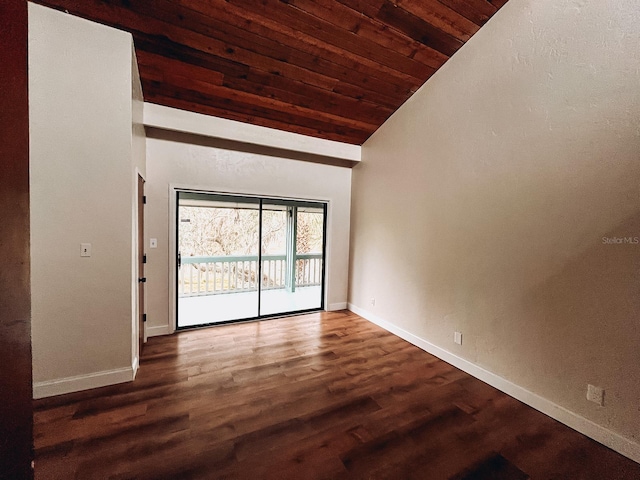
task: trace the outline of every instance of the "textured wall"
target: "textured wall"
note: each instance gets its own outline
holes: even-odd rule
[[[147,138],[147,193],[148,197],[146,231],[147,238],[158,238],[158,248],[148,250],[149,262],[147,266],[148,318],[147,328],[152,335],[166,333],[174,327],[170,325],[169,312],[174,304],[169,295],[170,272],[169,262],[175,261],[169,257],[169,236],[176,233],[170,231],[169,195],[170,187],[192,188],[208,191],[328,201],[327,252],[326,273],[327,283],[325,308],[344,308],[347,300],[351,169],[238,151],[226,150],[207,145],[204,137],[185,137],[179,134],[156,130],[153,138]]]
[[[351,304],[519,385],[638,444],[640,432],[640,321],[640,247],[633,237],[640,237],[640,6],[636,1],[568,0],[512,0],[363,145],[363,162],[353,170],[350,299]],[[585,400],[587,382],[607,389],[604,408]],[[605,238],[632,237],[632,243],[611,244]],[[463,331],[463,345],[453,344],[453,330]]]
[[[131,35],[40,6],[29,4],[29,64],[31,199],[33,369],[36,395],[56,393],[78,387],[96,386],[103,379],[109,384],[115,375],[120,380],[131,379],[132,351],[132,262],[133,216]],[[92,243],[92,255],[88,258],[80,258],[80,243]]]

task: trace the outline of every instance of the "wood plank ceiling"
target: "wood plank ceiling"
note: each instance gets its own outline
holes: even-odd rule
[[[509,0],[34,0],[38,3],[130,32],[133,36],[146,101],[191,111],[352,144],[361,144]]]

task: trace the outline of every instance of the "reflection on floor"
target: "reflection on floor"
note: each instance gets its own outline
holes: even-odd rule
[[[258,316],[258,296],[257,292],[248,292],[192,297],[183,297],[178,299],[178,326],[182,327],[214,323],[247,318],[253,318]],[[261,315],[267,315],[292,312],[317,308],[321,308],[321,287],[316,285],[311,287],[298,287],[294,293],[290,293],[283,289],[262,291]]]
[[[348,311],[319,313],[184,332],[150,338],[142,353],[136,381],[34,401],[35,480],[173,479],[330,480],[376,479],[381,480],[640,480],[640,465],[544,415]]]

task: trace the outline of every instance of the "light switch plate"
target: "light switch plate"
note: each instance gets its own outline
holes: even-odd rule
[[[92,247],[90,243],[81,243],[80,248],[80,256],[83,257],[91,257],[91,247]]]
[[[157,248],[157,238],[151,238],[150,241],[150,248]]]

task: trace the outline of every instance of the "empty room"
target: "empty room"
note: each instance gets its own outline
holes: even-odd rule
[[[7,0],[0,6],[3,96],[0,102],[2,142],[2,268],[0,479],[639,479],[640,465],[640,4],[630,0],[151,0],[130,1]]]

